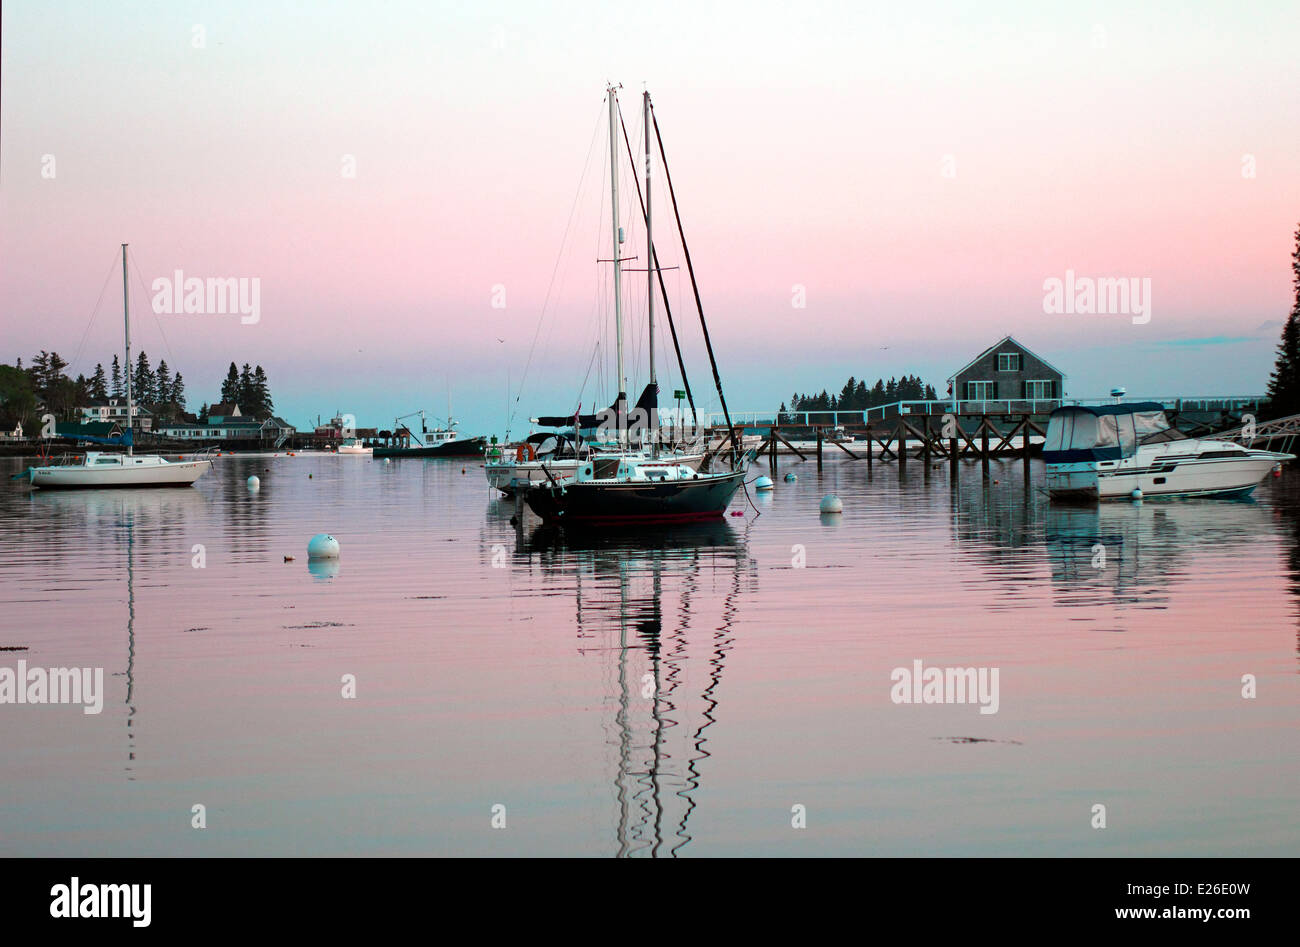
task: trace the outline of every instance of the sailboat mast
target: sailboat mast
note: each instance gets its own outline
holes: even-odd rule
[[[620,416],[616,421],[619,431],[618,440],[623,442],[626,422],[622,416],[626,411],[626,387],[624,373],[624,348],[621,294],[621,270],[620,251],[622,242],[619,221],[617,129],[617,107],[616,86],[612,84],[607,88],[609,111],[612,236],[613,250],[613,277],[617,356],[617,409]]]
[[[653,247],[651,219],[651,184],[652,154],[649,135],[650,131],[650,97],[647,89],[643,94],[643,119],[645,146],[645,209],[647,256],[648,341],[649,355],[649,384],[656,393],[656,412],[651,424],[652,450],[655,457],[658,453],[657,396],[657,383],[655,371],[655,351],[654,288],[655,262]]]
[[[125,242],[122,247],[124,310],[125,363],[127,411],[127,424],[126,435],[128,456],[133,454],[133,436],[132,432],[133,416],[132,371],[130,350],[129,303],[128,265],[127,258],[128,246]]]
[[[645,145],[645,210],[647,247],[653,247],[651,222],[651,182],[652,154],[649,137],[650,127],[649,117],[650,99],[648,91],[643,93],[643,114]],[[649,330],[649,381],[652,386],[656,384],[654,338],[654,260],[652,255],[647,265],[647,283]]]

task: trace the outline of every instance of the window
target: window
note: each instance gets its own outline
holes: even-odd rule
[[[1024,382],[1024,398],[1031,400],[1051,400],[1054,396],[1054,382],[1050,380],[1028,380]]]
[[[979,401],[984,401],[996,399],[996,383],[991,381],[968,381],[966,384],[966,400]]]
[[[1000,372],[1020,372],[1022,367],[1021,353],[999,353],[997,357],[997,370]]]

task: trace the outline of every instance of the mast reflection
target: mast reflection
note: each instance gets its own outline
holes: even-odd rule
[[[757,566],[749,556],[744,535],[722,522],[659,530],[639,529],[635,535],[566,533],[542,526],[528,533],[518,526],[516,554],[537,560],[543,571],[573,579],[575,598],[575,626],[581,655],[601,660],[613,728],[606,728],[614,759],[613,794],[617,807],[614,853],[619,857],[675,857],[692,839],[688,826],[698,803],[694,797],[708,768],[708,730],[718,721],[719,692],[728,653],[733,649],[742,596],[757,589]]]

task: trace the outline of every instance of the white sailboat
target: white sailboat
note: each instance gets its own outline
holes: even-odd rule
[[[69,463],[29,467],[27,473],[31,487],[47,489],[96,489],[138,487],[166,487],[189,486],[212,467],[212,460],[170,461],[155,455],[134,456],[132,432],[134,409],[131,382],[129,295],[127,256],[128,244],[122,244],[127,417],[126,429],[120,441],[128,447],[126,454],[89,451]]]

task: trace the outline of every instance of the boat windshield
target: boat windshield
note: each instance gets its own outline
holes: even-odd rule
[[[1114,459],[1133,455],[1141,438],[1168,428],[1163,412],[1111,412],[1099,414],[1085,409],[1059,409],[1050,420],[1044,446],[1045,459],[1060,461],[1096,459]]]

